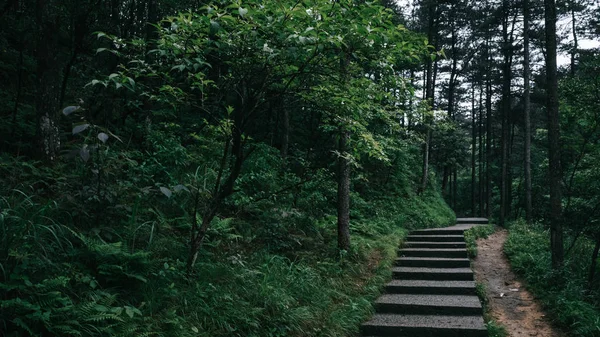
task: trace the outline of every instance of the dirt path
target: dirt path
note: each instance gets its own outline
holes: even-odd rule
[[[516,278],[511,269],[508,261],[503,252],[503,246],[508,234],[506,230],[501,230],[485,239],[477,240],[478,255],[473,264],[477,282],[485,283],[489,300],[488,307],[490,314],[496,321],[505,327],[510,337],[532,336],[545,337],[565,337],[562,332],[558,331],[549,324],[540,306]]]

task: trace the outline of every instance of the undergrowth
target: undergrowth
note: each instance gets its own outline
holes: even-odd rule
[[[477,255],[477,247],[476,240],[480,238],[486,238],[490,235],[496,231],[492,225],[484,225],[482,226],[476,226],[464,232],[465,242],[466,242],[467,252],[470,258],[475,258]]]
[[[158,191],[143,193],[130,182],[157,174],[155,166],[129,167],[125,177],[111,181],[108,176],[102,183],[102,191],[93,191],[96,185],[79,171],[56,166],[50,170],[43,165],[5,157],[0,169],[1,190],[0,207],[0,336],[25,336],[253,336],[257,337],[306,336],[348,336],[357,334],[360,325],[373,311],[371,304],[391,275],[391,268],[399,244],[410,228],[447,225],[454,221],[454,215],[433,188],[419,197],[414,194],[404,198],[390,195],[369,200],[357,193],[352,194],[352,246],[348,252],[336,248],[336,218],[328,200],[336,192],[333,184],[321,181],[305,184],[295,205],[290,201],[294,194],[248,204],[244,190],[231,203],[233,212],[215,219],[192,275],[186,274],[185,261],[189,223],[176,204],[185,202],[185,195],[175,195],[168,199]],[[405,210],[417,204],[424,211],[407,214]],[[136,155],[124,152],[123,157]]]
[[[565,259],[565,265],[561,270],[555,271],[551,269],[551,260],[549,236],[549,230],[538,224],[528,225],[523,221],[517,221],[510,226],[509,236],[504,248],[514,271],[526,279],[529,289],[542,303],[554,322],[569,331],[573,336],[588,337],[595,337],[600,336],[600,311],[598,305],[600,298],[593,292],[588,290],[586,283],[587,277],[588,259],[583,257],[591,256],[593,244],[581,238]]]

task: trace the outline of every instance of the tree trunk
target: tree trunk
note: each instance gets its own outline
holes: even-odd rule
[[[492,194],[491,173],[492,151],[491,152],[493,134],[492,133],[492,104],[491,61],[491,56],[489,50],[489,42],[490,38],[488,34],[486,38],[485,49],[486,58],[487,62],[486,67],[487,68],[486,75],[486,152],[486,193],[485,197],[486,209],[486,217],[491,218],[491,204]],[[489,35],[489,28],[488,33]]]
[[[600,236],[596,238],[596,243],[592,254],[588,277],[588,290],[591,290],[594,282],[597,263],[597,261],[600,249]]]
[[[287,159],[288,153],[289,143],[290,125],[290,121],[289,110],[281,104],[278,104],[278,108],[280,108],[282,113],[281,147],[280,154],[283,161],[285,163]]]
[[[347,148],[350,137],[350,132],[343,129],[340,132],[339,146],[338,150],[340,155],[338,159],[338,180],[337,203],[337,211],[338,215],[337,219],[338,239],[338,249],[348,251],[350,248],[350,233],[349,229],[350,215],[349,217],[350,208],[349,204],[350,198],[350,166],[346,157],[348,149]]]
[[[448,165],[444,165],[443,172],[443,176],[441,189],[443,194],[445,195],[448,184],[448,179],[450,172],[449,167]]]
[[[22,95],[23,81],[23,58],[24,40],[22,37],[20,45],[19,58],[17,69],[18,67],[17,74],[17,83],[16,94],[13,111],[12,117],[11,128],[12,128],[11,133],[11,138],[14,138],[15,133],[17,129],[17,118]]]
[[[424,121],[426,132],[426,137],[425,142],[423,145],[423,155],[422,176],[420,190],[419,192],[424,192],[426,189],[428,181],[429,169],[429,160],[431,136],[431,128],[432,118],[429,116],[425,116]],[[437,69],[437,58],[434,65],[432,59],[427,56],[426,72],[425,99],[430,102],[432,109],[434,108],[434,92],[435,80]],[[436,5],[434,0],[429,4],[428,13],[429,16],[428,21],[428,42],[431,44],[435,39],[436,50],[437,52],[436,25],[435,21]]]
[[[473,83],[472,92],[472,108],[471,112],[472,122],[472,140],[471,163],[471,215],[474,216],[476,215],[476,188],[477,184],[476,179],[476,160],[477,142],[476,123],[475,100],[475,86]]]
[[[478,175],[479,179],[479,194],[478,192],[479,200],[479,216],[483,216],[485,204],[484,193],[485,190],[483,173],[484,169],[484,163],[483,159],[484,151],[483,152],[484,137],[483,128],[484,130],[483,106],[483,87],[480,82],[479,99],[479,137],[479,153],[478,151],[479,159]]]
[[[556,25],[557,17],[555,0],[544,0],[545,14],[546,50],[547,96],[548,130],[549,164],[550,213],[552,267],[556,269],[560,268],[563,264],[564,254],[562,220],[562,210],[561,199],[562,195],[561,186],[562,176],[560,158],[560,117],[559,113],[557,65],[557,46]]]
[[[457,72],[458,58],[456,54],[456,41],[457,39],[455,29],[455,20],[451,18],[451,47],[452,63],[448,91],[448,116],[453,120],[455,120],[454,115],[455,98],[456,82]]]
[[[38,0],[36,6],[36,21],[39,30],[38,35],[36,59],[37,63],[37,91],[36,104],[37,122],[37,137],[39,144],[41,155],[45,160],[53,161],[57,158],[60,147],[60,134],[57,122],[59,110],[59,96],[61,79],[60,72],[60,66],[58,58],[58,37],[59,23],[58,19],[52,12],[52,8],[55,6],[52,1],[42,0]]]
[[[531,122],[530,99],[530,66],[529,43],[530,15],[529,0],[524,0],[523,4],[524,22],[524,59],[523,63],[524,93],[524,126],[525,130],[524,151],[524,168],[525,190],[525,206],[526,220],[529,225],[532,221],[532,195],[531,160]]]
[[[502,76],[503,80],[502,85],[502,98],[501,105],[502,109],[501,138],[500,142],[501,152],[501,165],[500,188],[500,203],[499,226],[505,226],[506,206],[507,176],[508,142],[508,132],[509,128],[508,121],[508,114],[510,110],[510,70],[508,60],[508,51],[510,47],[508,44],[508,13],[507,0],[503,1],[503,9],[505,17],[503,19],[503,48],[502,48],[504,60],[502,72]]]
[[[569,4],[570,4],[572,23],[572,31],[574,42],[573,48],[571,52],[571,59],[570,70],[571,76],[575,76],[576,64],[576,57],[578,49],[578,38],[576,30],[575,4],[575,0],[571,0]]]
[[[508,212],[509,213],[511,201],[511,184],[512,186],[510,167],[510,140],[512,124],[511,111],[511,101],[512,97],[511,92],[513,48],[512,45],[513,41],[515,20],[513,18],[512,28],[510,33],[508,32],[510,9],[508,1],[504,0],[503,5],[504,16],[503,23],[503,50],[504,62],[503,66],[502,103],[502,122],[501,145],[501,169],[500,204],[500,209],[499,222],[500,226],[504,226]]]
[[[507,185],[506,198],[507,196],[506,205],[506,213],[508,219],[512,211],[512,204],[513,176],[512,163],[512,159],[515,131],[516,127],[514,122],[511,122],[510,134],[508,151],[507,156]]]
[[[412,125],[412,118],[409,118],[413,115],[411,114],[407,115],[405,110],[404,115],[403,122],[405,118],[406,120],[406,125],[409,130],[411,129]],[[415,74],[413,69],[411,69],[410,72],[410,87],[414,87],[415,82],[414,78]],[[413,111],[413,99],[414,95],[409,95],[409,111]],[[403,125],[404,127],[404,122]]]
[[[457,205],[457,195],[458,197],[457,188],[457,167],[455,166],[453,166],[453,177],[452,182],[453,180],[452,195],[452,199],[453,209],[455,209],[456,211]]]
[[[190,249],[186,268],[189,275],[192,271],[197,257],[212,221],[218,213],[225,199],[234,193],[234,186],[241,173],[243,164],[253,150],[244,151],[244,125],[246,116],[250,114],[247,110],[249,106],[252,106],[251,101],[247,96],[240,100],[236,94],[236,99],[232,99],[234,102],[232,133],[231,139],[226,139],[224,142],[223,152],[221,157],[214,188],[211,194],[211,199],[202,215],[202,221],[199,227],[197,222],[198,204],[198,193],[192,213],[192,228],[190,234]],[[243,88],[237,92],[245,92]]]

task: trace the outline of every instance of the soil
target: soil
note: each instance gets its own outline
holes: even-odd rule
[[[563,337],[567,335],[550,325],[540,305],[536,300],[525,288],[523,282],[518,280],[510,268],[509,262],[503,252],[503,247],[508,235],[507,230],[500,230],[487,238],[477,240],[478,255],[473,264],[476,281],[486,284],[486,290],[489,301],[487,306],[488,314],[500,324],[505,327],[510,337],[532,336],[545,337]]]

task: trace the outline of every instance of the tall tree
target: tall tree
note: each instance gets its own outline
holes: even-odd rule
[[[427,186],[429,173],[429,165],[430,149],[432,133],[431,129],[432,117],[427,115],[425,118],[425,126],[426,130],[425,141],[423,145],[423,159],[421,185],[420,190],[421,192],[425,190]],[[425,97],[426,101],[430,103],[433,109],[434,104],[435,82],[437,63],[437,58],[435,62],[428,57],[426,59],[426,72]],[[436,18],[437,8],[437,0],[427,0],[427,33],[428,43],[430,44],[435,41],[434,45],[437,47],[437,22]]]
[[[508,0],[503,0],[502,7],[503,16],[502,19],[503,32],[502,41],[503,65],[502,70],[502,82],[501,117],[502,121],[501,140],[501,165],[500,188],[500,209],[499,222],[501,226],[504,226],[506,216],[510,208],[510,182],[510,144],[512,124],[511,109],[512,91],[511,93],[512,73],[513,49],[514,30],[516,15],[511,24],[510,20],[511,12],[511,6]],[[511,27],[509,32],[509,25]]]
[[[531,168],[531,126],[530,91],[530,66],[529,43],[530,15],[529,0],[523,0],[523,7],[523,73],[524,87],[523,98],[524,120],[524,169],[525,191],[525,205],[526,221],[531,224],[532,218],[532,191]]]
[[[337,211],[338,247],[339,249],[348,251],[350,247],[350,166],[347,156],[348,150],[348,143],[350,139],[350,132],[341,127],[339,138],[338,174],[337,201]]]
[[[36,55],[37,67],[37,84],[36,103],[35,103],[37,115],[37,136],[41,152],[41,156],[47,160],[53,161],[57,158],[60,147],[60,133],[57,123],[59,107],[59,96],[61,79],[58,46],[59,48],[59,41],[60,19],[56,9],[57,4],[53,1],[39,0],[36,3],[36,22],[38,29],[37,51]]]
[[[477,126],[475,104],[475,87],[474,82],[472,87],[471,108],[471,129],[472,135],[471,158],[471,215],[474,216],[476,215],[476,168],[477,136]]]
[[[486,111],[486,136],[485,151],[486,155],[485,192],[486,215],[489,219],[491,215],[492,185],[492,144],[493,135],[492,124],[492,59],[490,43],[491,43],[491,30],[488,23],[486,27],[484,49],[484,59],[486,71],[485,79]]]
[[[557,51],[557,39],[556,26],[557,16],[555,0],[544,0],[545,18],[546,48],[547,100],[548,130],[549,181],[550,197],[550,208],[549,212],[550,220],[551,251],[552,263],[553,268],[558,268],[563,265],[564,256],[562,218],[562,208],[561,199],[562,195],[561,186],[562,176],[561,167],[560,144],[560,122],[558,94]]]

